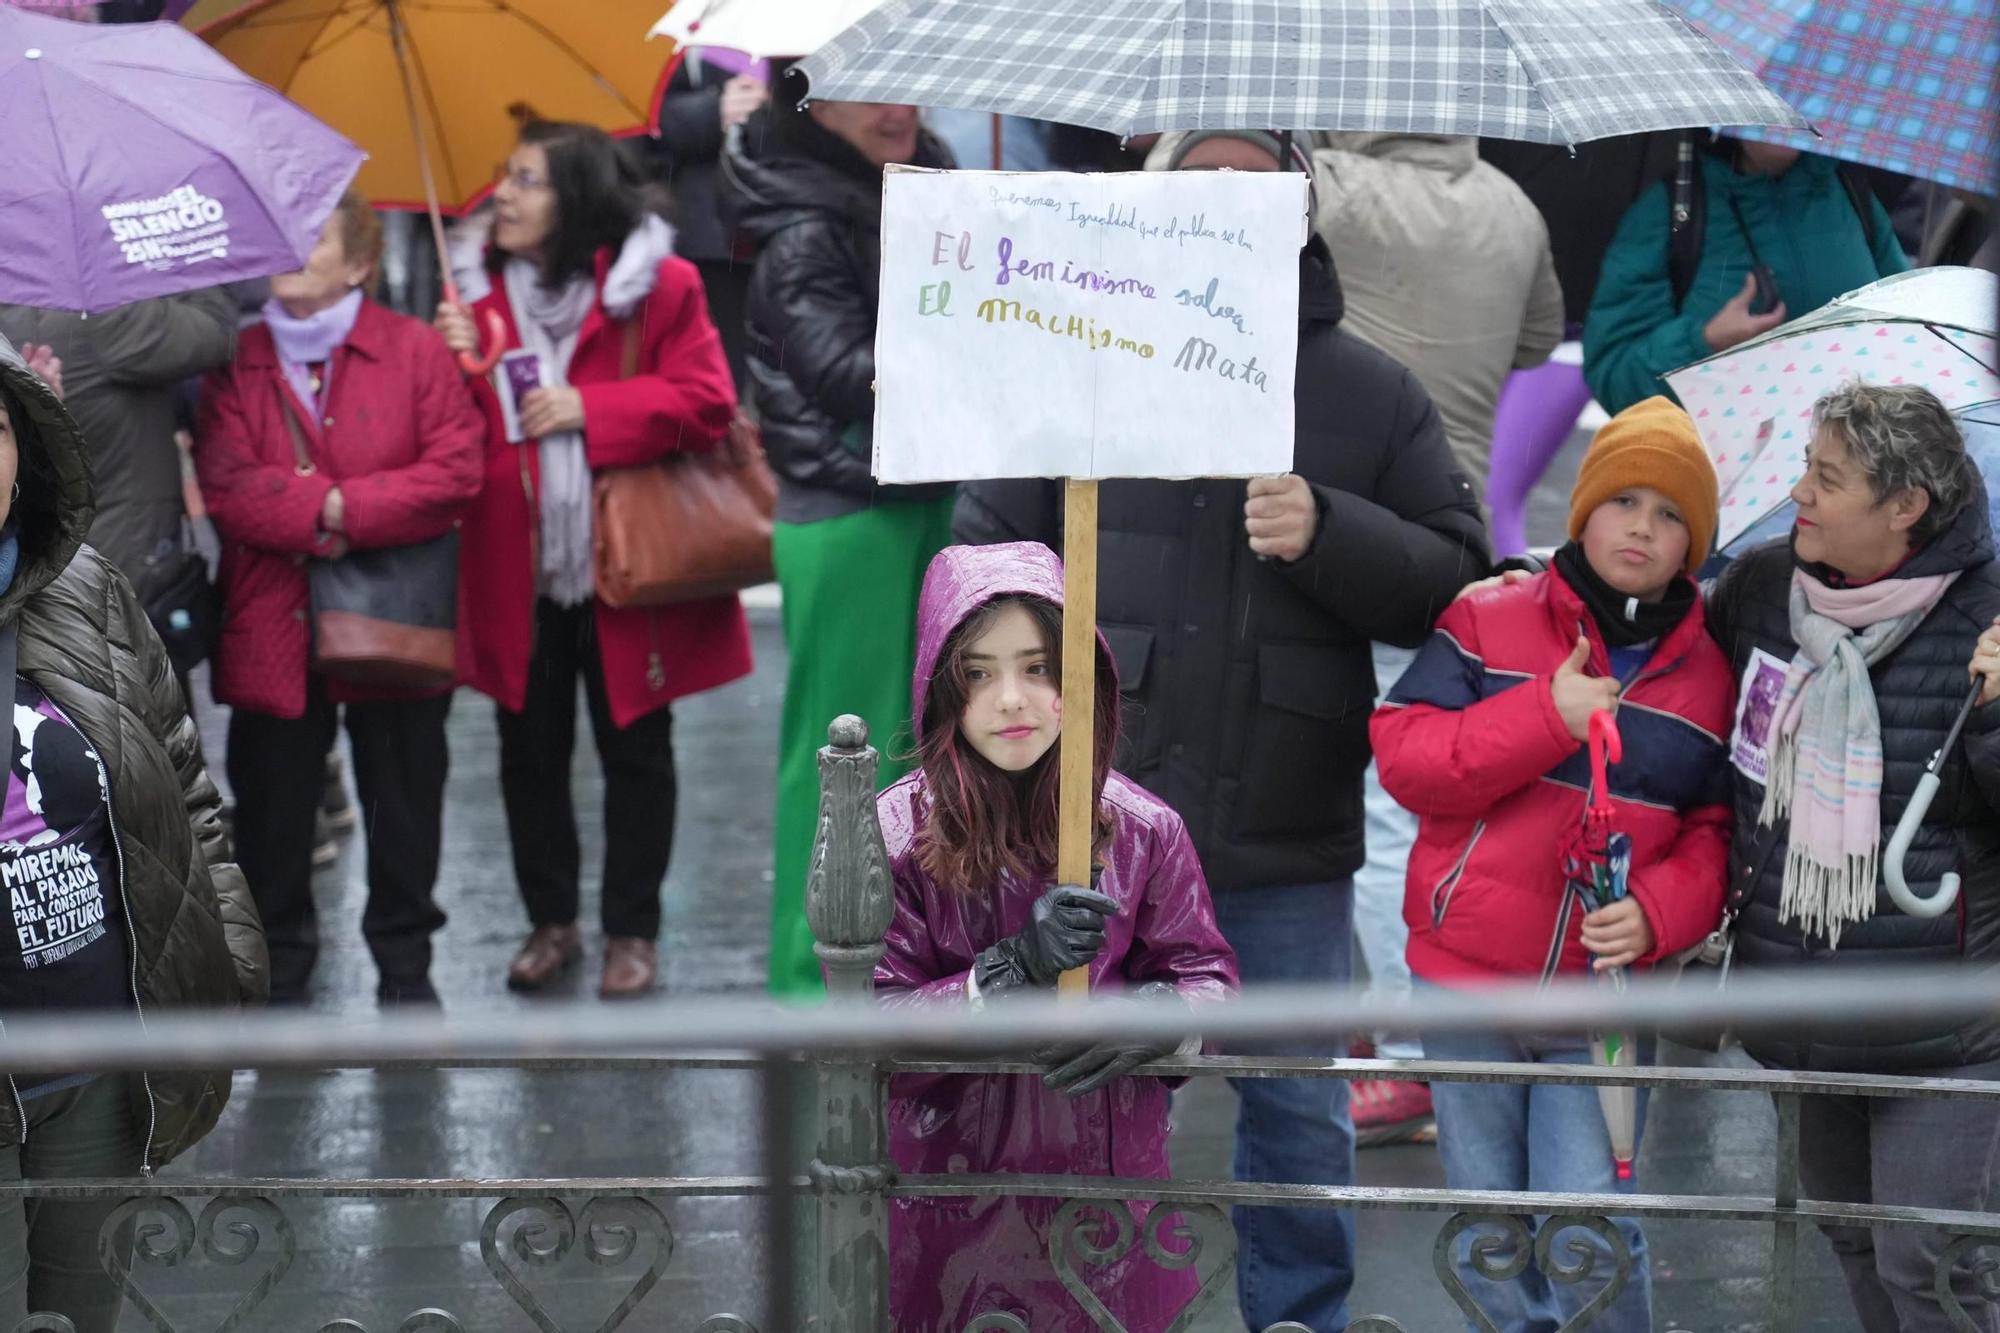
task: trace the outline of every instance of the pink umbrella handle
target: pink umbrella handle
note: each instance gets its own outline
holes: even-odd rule
[[[1589,724],[1589,742],[1594,793],[1592,799],[1592,809],[1608,813],[1612,808],[1608,792],[1608,763],[1622,762],[1622,739],[1613,715],[1610,711],[1600,710],[1592,715]]]

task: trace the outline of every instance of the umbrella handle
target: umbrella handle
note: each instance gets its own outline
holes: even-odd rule
[[[1593,808],[1609,812],[1611,805],[1608,790],[1608,763],[1622,763],[1622,739],[1613,714],[1607,710],[1599,710],[1591,715],[1588,733],[1594,793],[1592,799]]]
[[[497,311],[489,309],[485,313],[486,347],[479,355],[466,351],[458,354],[458,362],[462,370],[470,376],[484,376],[496,366],[506,347],[506,326]],[[463,304],[456,283],[447,278],[444,283],[444,298],[452,305]]]
[[[1882,868],[1884,883],[1892,900],[1904,913],[1924,918],[1937,918],[1954,906],[1962,882],[1959,873],[1949,872],[1941,877],[1937,891],[1927,899],[1909,888],[1903,865],[1911,841],[1941,786],[1939,773],[1983,691],[1984,681],[1975,680],[1942,744],[1932,756],[1888,844]]]
[[[1942,876],[1937,891],[1928,898],[1919,895],[1910,888],[1905,877],[1904,859],[1917,830],[1940,788],[1941,782],[1937,772],[1926,772],[1920,779],[1888,844],[1883,864],[1883,877],[1889,896],[1904,913],[1921,918],[1934,918],[1951,909],[1957,901],[1961,880],[1959,873],[1949,872]]]

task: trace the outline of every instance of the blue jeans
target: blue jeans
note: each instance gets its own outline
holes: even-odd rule
[[[1617,1182],[1603,1112],[1594,1087],[1433,1082],[1431,1088],[1447,1185],[1450,1189],[1582,1193],[1633,1193],[1634,1181]],[[1572,1244],[1588,1245],[1598,1255],[1593,1272],[1576,1285],[1551,1282],[1531,1261],[1517,1280],[1497,1284],[1480,1276],[1469,1260],[1473,1241],[1492,1229],[1475,1228],[1459,1238],[1453,1262],[1469,1296],[1487,1312],[1501,1333],[1552,1333],[1600,1292],[1615,1270],[1609,1248],[1587,1231],[1571,1227],[1556,1238],[1555,1259],[1564,1260]],[[1588,1064],[1592,1056],[1584,1039],[1572,1036],[1523,1038],[1501,1034],[1426,1034],[1422,1037],[1425,1056],[1431,1060]],[[1604,1333],[1648,1333],[1652,1326],[1649,1268],[1645,1238],[1636,1218],[1612,1218],[1632,1256],[1633,1272],[1616,1302],[1590,1325]],[[1643,1137],[1647,1091],[1639,1089],[1638,1134]],[[1640,1050],[1640,1063],[1650,1063],[1649,1043]],[[1419,980],[1417,989],[1436,989]]]
[[[1291,1320],[1318,1333],[1339,1333],[1347,1324],[1346,1301],[1354,1280],[1354,1224],[1349,1210],[1298,1207],[1237,1207],[1232,1216],[1238,1239],[1238,1292],[1243,1321],[1252,1330]],[[1244,989],[1281,984],[1344,984],[1352,978],[1352,886],[1347,880],[1298,886],[1220,891],[1213,896],[1218,924],[1236,952]],[[1336,1079],[1231,1079],[1239,1098],[1234,1174],[1239,1181],[1350,1185],[1354,1182],[1354,1138],[1347,1083]],[[1327,1056],[1344,1055],[1340,1041],[1293,1041],[1239,1047],[1237,1053]]]
[[[1417,833],[1417,817],[1401,807],[1380,785],[1373,761],[1366,770],[1364,792],[1366,861],[1354,878],[1354,930],[1369,977],[1369,995],[1394,1002],[1407,1001],[1412,985],[1406,957],[1408,930],[1403,915],[1408,861]],[[1378,694],[1384,697],[1415,659],[1415,651],[1378,643],[1371,646]],[[1380,1059],[1419,1059],[1424,1055],[1420,1043],[1408,1033],[1372,1033]]]

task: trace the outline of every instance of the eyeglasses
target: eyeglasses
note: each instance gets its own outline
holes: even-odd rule
[[[496,171],[495,180],[496,189],[500,184],[511,184],[517,191],[528,192],[551,187],[548,178],[526,169],[510,171],[503,166]]]

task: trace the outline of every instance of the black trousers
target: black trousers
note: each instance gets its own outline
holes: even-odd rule
[[[671,711],[663,706],[620,730],[612,722],[595,630],[594,602],[567,609],[543,598],[537,605],[534,649],[522,711],[497,710],[502,788],[517,881],[532,925],[573,925],[580,911],[581,854],[571,787],[571,758],[575,742],[577,678],[581,675],[604,779],[605,854],[600,918],[605,935],[657,939],[661,917],[661,891],[671,857],[677,789],[673,757]]]
[[[446,729],[450,696],[419,700],[344,705],[367,853],[368,896],[362,930],[386,988],[426,980],[432,956],[431,935],[447,921],[432,897],[440,862],[444,791],[448,768]],[[319,677],[310,677],[305,715],[291,720],[237,708],[230,716],[226,762],[235,802],[236,853],[263,921],[271,955],[273,1003],[302,1001],[318,950],[318,923],[312,891],[311,858],[328,754],[344,707],[328,701]]]

